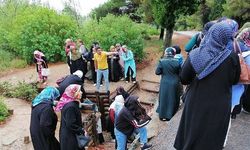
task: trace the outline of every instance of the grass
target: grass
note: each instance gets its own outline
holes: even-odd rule
[[[156,52],[162,51],[163,47],[163,40],[159,40],[158,37],[159,36],[153,36],[152,35],[151,40],[144,40],[144,48],[146,53],[148,49],[151,49]]]
[[[5,71],[17,68],[23,68],[27,66],[27,65],[26,61],[18,58],[17,59],[15,55],[7,51],[1,50],[0,51],[0,68],[1,72],[4,71]]]
[[[3,97],[0,97],[0,121],[4,121],[9,115],[8,109],[6,105],[3,101]]]

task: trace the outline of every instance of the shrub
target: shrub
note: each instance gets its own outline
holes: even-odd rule
[[[26,61],[15,57],[16,56],[12,53],[7,51],[0,50],[0,70],[3,71],[10,69],[17,68],[23,68],[27,66],[27,65]]]
[[[0,121],[4,121],[9,115],[8,110],[6,105],[3,101],[2,99],[4,98],[0,97]]]
[[[19,14],[14,21],[13,31],[12,29],[10,34],[9,32],[8,39],[9,43],[16,53],[20,55],[23,58],[29,63],[31,63],[33,58],[33,51],[36,49],[41,49],[50,62],[54,62],[62,60],[63,56],[65,56],[64,47],[64,40],[71,37],[75,37],[76,33],[76,29],[77,27],[75,22],[69,16],[56,14],[58,13],[53,10],[37,6],[30,6],[29,8],[25,9],[25,11]]]
[[[109,46],[114,45],[117,43],[125,44],[126,45],[133,51],[136,58],[137,59],[142,60],[144,55],[143,50],[143,32],[139,25],[135,23],[127,16],[117,16],[111,15],[109,14],[98,22],[95,20],[88,20],[83,26],[80,34],[79,37],[83,39],[86,44],[90,47],[91,43],[94,41],[98,41],[103,49],[107,51],[111,47]]]
[[[24,82],[19,82],[15,88],[14,89],[13,94],[12,92],[12,97],[23,99],[27,101],[31,101],[37,96],[38,92],[37,87],[35,85],[29,84],[28,84],[23,81]]]
[[[2,95],[8,97],[12,97],[12,95],[13,85],[11,83],[7,82],[1,82],[0,85],[0,95]]]

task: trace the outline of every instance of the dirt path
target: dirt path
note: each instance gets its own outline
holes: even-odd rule
[[[3,150],[17,150],[15,149],[29,150],[33,149],[31,143],[27,144],[23,144],[23,136],[29,136],[30,112],[31,114],[30,104],[22,100],[16,99],[6,99],[5,101],[9,108],[14,108],[14,115],[10,117],[10,118],[5,125],[0,126],[0,149]],[[144,69],[138,71],[137,78],[138,81],[141,81],[142,79],[151,81],[160,82],[160,76],[156,76],[154,72],[158,61],[162,53],[154,49],[159,49],[159,47],[150,47],[145,51],[149,53],[148,54],[146,66]],[[138,95],[142,101],[152,102],[156,104],[155,105],[153,119],[148,126],[149,130],[149,138],[157,135],[161,132],[162,126],[166,126],[166,123],[159,121],[158,116],[155,112],[157,105],[158,98],[157,94],[146,92],[142,90],[137,90],[134,94]],[[33,82],[37,80],[37,73],[34,67],[29,67],[22,71],[20,70],[7,75],[0,78],[0,82],[7,81],[15,84],[19,82],[17,81]],[[69,71],[67,64],[59,64],[55,65],[49,66],[51,74],[48,81],[49,85],[55,85],[55,81],[61,77],[67,75]],[[179,44],[183,48],[187,40],[187,37],[182,38],[178,35],[173,35],[174,44]],[[87,81],[85,85],[85,90],[95,90],[95,87],[91,83]],[[119,82],[117,83],[111,83],[111,90],[116,88],[118,85],[129,86],[123,82]],[[105,149],[113,149],[113,143],[112,143],[107,146],[110,147]]]

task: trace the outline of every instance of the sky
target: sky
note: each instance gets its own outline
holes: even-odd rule
[[[83,16],[84,16],[88,15],[91,11],[91,10],[108,1],[109,0],[74,0],[77,5],[79,4],[79,6],[77,6],[77,9],[79,13]],[[70,0],[41,0],[42,3],[49,3],[49,7],[50,6],[55,9],[60,11],[62,10],[64,6],[64,2]]]

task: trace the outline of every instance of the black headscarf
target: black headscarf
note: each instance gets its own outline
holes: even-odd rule
[[[140,97],[136,96],[130,95],[132,96],[129,96],[125,102],[124,106],[127,108],[132,115],[132,116],[138,120],[142,119],[146,114],[146,110],[143,108],[138,100],[138,98]]]
[[[125,101],[127,101],[125,100],[129,97],[129,93],[125,91],[123,87],[121,86],[116,89],[117,95],[122,95]]]

